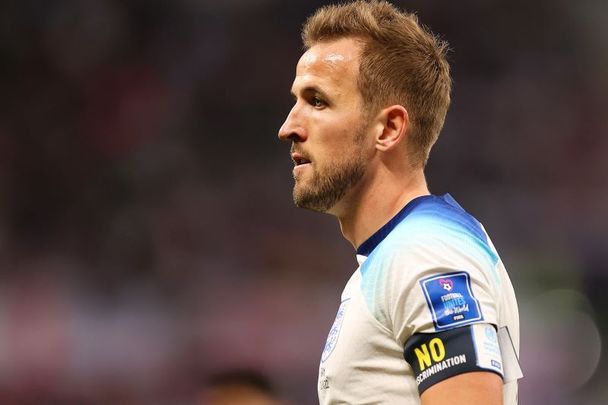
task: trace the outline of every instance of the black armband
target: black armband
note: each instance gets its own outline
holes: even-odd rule
[[[488,371],[493,372],[503,377],[503,370],[502,359],[496,331],[493,325],[487,324],[475,324],[436,333],[417,333],[410,337],[404,346],[404,358],[413,369],[416,382],[420,394],[433,385],[446,379],[464,373],[476,371]]]

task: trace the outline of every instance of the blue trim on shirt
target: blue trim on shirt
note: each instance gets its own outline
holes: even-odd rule
[[[379,243],[383,241],[394,228],[411,213],[413,209],[426,200],[431,199],[435,196],[432,195],[425,195],[413,199],[390,220],[357,248],[357,254],[367,256],[372,252]]]
[[[382,227],[358,247],[357,254],[365,256],[369,256],[374,249],[393,231],[395,227],[407,217],[416,209],[416,213],[424,214],[428,214],[439,217],[447,217],[458,223],[482,241],[487,242],[487,237],[483,231],[479,222],[469,214],[455,201],[451,195],[447,194],[442,196],[430,195],[421,196],[413,199]]]

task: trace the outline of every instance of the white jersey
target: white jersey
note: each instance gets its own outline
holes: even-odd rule
[[[417,197],[357,250],[358,268],[348,282],[342,294],[340,306],[323,351],[319,370],[318,391],[320,404],[419,404],[421,387],[434,383],[433,378],[442,378],[475,356],[476,368],[501,374],[504,381],[504,404],[509,405],[517,404],[517,373],[504,373],[504,368],[518,367],[515,357],[519,350],[519,316],[514,291],[504,266],[482,226],[449,196]],[[465,327],[470,329],[475,353],[450,353],[439,338],[419,344],[425,337],[442,336]],[[496,330],[502,331],[498,337],[505,339],[504,327],[508,327],[513,347],[509,348],[508,338],[497,343]],[[506,360],[504,351],[510,349],[514,357]],[[410,362],[404,360],[404,349],[408,347]]]

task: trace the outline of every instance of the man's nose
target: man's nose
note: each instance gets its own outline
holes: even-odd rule
[[[297,105],[294,105],[283,124],[280,128],[278,132],[278,138],[283,141],[287,141],[290,140],[294,142],[303,142],[306,138],[306,132],[303,125],[301,117],[298,110]]]

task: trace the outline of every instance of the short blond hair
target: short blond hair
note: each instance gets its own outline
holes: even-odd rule
[[[318,43],[353,37],[363,42],[359,71],[358,86],[369,113],[374,114],[382,108],[394,104],[403,105],[408,111],[411,123],[408,133],[408,147],[411,164],[416,167],[425,165],[432,147],[441,132],[450,102],[451,81],[449,65],[446,58],[448,45],[419,23],[416,15],[402,11],[386,1],[358,1],[322,7],[309,17],[303,27],[302,36],[304,47],[308,49]]]

